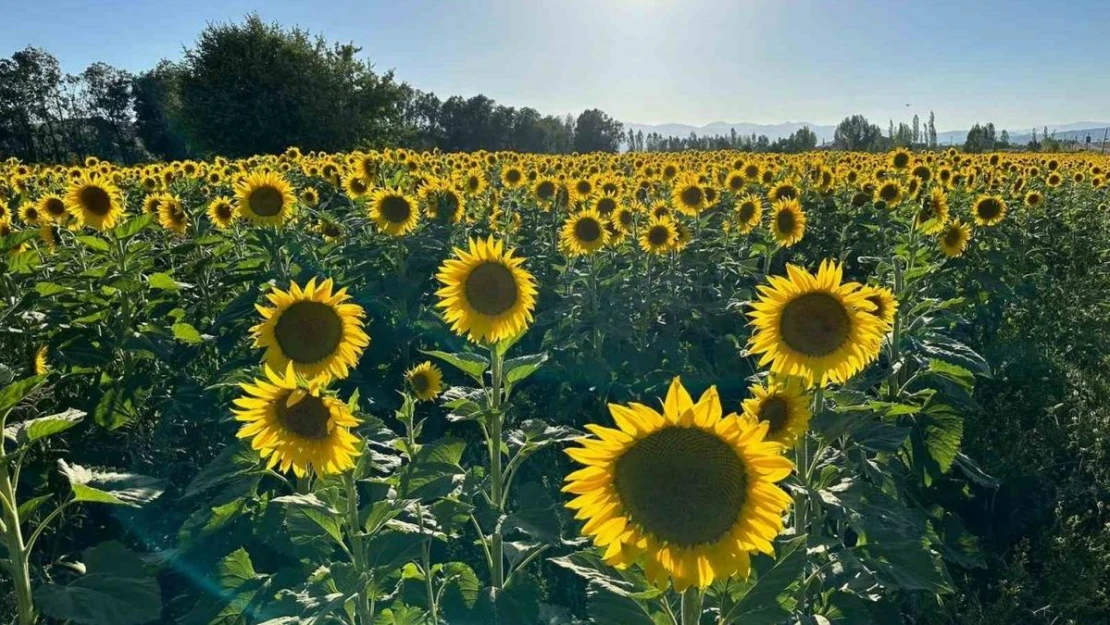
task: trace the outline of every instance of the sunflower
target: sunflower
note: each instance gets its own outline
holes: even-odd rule
[[[768,194],[769,199],[773,202],[777,202],[783,200],[796,200],[801,196],[798,187],[794,184],[790,182],[781,182],[773,187]]]
[[[810,402],[804,387],[796,377],[773,379],[766,384],[754,384],[749,389],[752,396],[742,402],[743,416],[754,424],[765,422],[768,428],[766,440],[779,443],[788,447],[806,432],[811,416]]]
[[[40,345],[37,349],[34,355],[33,362],[33,370],[35,375],[38,376],[46,375],[50,369],[50,365],[48,359],[48,349],[46,345]]]
[[[379,229],[393,236],[402,236],[413,230],[417,226],[420,214],[415,199],[400,190],[387,188],[380,188],[371,193],[369,207],[370,218],[374,221]]]
[[[804,236],[807,220],[806,215],[797,199],[778,200],[772,204],[772,214],[771,232],[777,242],[784,247],[791,247],[800,241]]]
[[[680,212],[690,216],[696,216],[707,207],[708,203],[704,189],[696,176],[688,174],[674,180],[671,198],[674,205]]]
[[[253,171],[236,185],[236,195],[238,202],[238,211],[241,216],[256,224],[279,225],[295,211],[295,198],[292,187],[281,174],[270,171]]]
[[[929,195],[921,200],[919,209],[914,217],[914,225],[917,229],[926,234],[935,234],[939,232],[948,220],[949,210],[947,195],[941,188],[936,187],[931,190]]]
[[[159,222],[163,227],[179,235],[183,235],[186,231],[189,223],[188,216],[183,207],[179,198],[169,194],[165,194],[159,204],[158,214]]]
[[[503,169],[501,173],[501,181],[504,187],[509,188],[518,188],[524,183],[525,177],[520,168],[515,166],[510,166]]]
[[[1005,217],[1007,208],[1006,203],[999,196],[993,196],[983,195],[976,199],[973,209],[974,216],[976,224],[982,226],[994,226],[1001,222]]]
[[[317,224],[316,229],[323,237],[327,242],[334,242],[340,240],[343,235],[343,229],[340,224],[330,217],[322,216]]]
[[[487,188],[488,184],[484,174],[480,170],[472,169],[460,177],[459,182],[459,186],[466,194],[471,196],[478,195]]]
[[[609,223],[621,234],[628,234],[631,232],[635,222],[635,213],[631,208],[622,206],[616,210],[610,219]]]
[[[442,371],[433,363],[426,361],[409,369],[405,374],[405,379],[417,398],[424,401],[433,400],[442,392]]]
[[[294,282],[288,292],[275,288],[266,296],[273,307],[256,306],[264,320],[251,328],[255,348],[265,348],[263,360],[268,365],[282,371],[291,363],[298,374],[308,378],[327,376],[344,379],[370,341],[363,329],[364,310],[361,306],[348,302],[350,297],[343,288],[333,293],[333,283],[329,278],[318,285],[313,277],[303,289]]]
[[[761,355],[760,366],[769,364],[775,374],[797,376],[809,384],[827,385],[829,381],[843,383],[860,371],[878,356],[885,328],[881,320],[870,312],[875,308],[857,283],[842,283],[842,266],[826,259],[815,276],[797,265],[787,264],[788,277],[769,276],[770,285],[759,285],[760,296],[750,315],[755,331],[751,339],[751,353]]]
[[[236,215],[234,208],[230,199],[222,196],[214,199],[208,206],[207,213],[212,222],[220,229],[225,229],[231,226],[235,219]]]
[[[893,325],[896,312],[899,304],[890,288],[868,285],[861,286],[861,291],[869,302],[874,306],[873,310],[868,311],[883,322],[888,328]]]
[[[874,198],[875,202],[883,201],[888,208],[892,209],[901,203],[903,199],[903,189],[897,181],[892,180],[888,180],[877,186]]]
[[[645,252],[656,254],[663,254],[674,248],[678,235],[675,222],[669,218],[665,217],[653,217],[640,235],[640,247]]]
[[[58,223],[64,222],[69,215],[64,200],[59,196],[55,194],[48,194],[43,196],[38,200],[37,205],[38,212],[41,218],[46,218],[53,222]]]
[[[576,496],[567,505],[584,524],[581,532],[602,549],[604,561],[620,569],[639,564],[653,584],[664,589],[670,581],[677,592],[693,586],[705,588],[717,579],[749,576],[751,552],[773,553],[772,541],[782,530],[782,517],[792,499],[774,483],[788,477],[794,465],[781,455],[782,445],[764,440],[769,426],[743,419],[732,413],[724,417],[717,392],[713,386],[695,403],[678,378],[674,378],[664,402],[662,414],[642,404],[608,406],[617,428],[586,424],[593,436],[578,439],[580,445],[565,452],[584,467],[568,475],[563,491]]]
[[[1024,198],[1024,202],[1028,207],[1033,208],[1039,206],[1043,201],[1044,197],[1041,192],[1034,190],[1027,193]]]
[[[453,223],[459,223],[465,214],[465,205],[463,197],[448,181],[435,181],[421,188],[420,193],[429,216],[433,219]]]
[[[748,233],[753,229],[761,222],[763,211],[763,202],[760,196],[753,194],[749,194],[740,198],[735,208],[736,215],[738,222],[738,230],[742,233]]]
[[[349,174],[344,182],[344,188],[347,196],[352,200],[364,197],[370,191],[369,187],[364,178],[357,174]]]
[[[938,246],[943,253],[950,258],[960,257],[966,249],[971,237],[971,231],[969,226],[957,219],[947,225],[938,237]]]
[[[583,210],[569,216],[563,227],[561,235],[561,243],[571,256],[578,256],[589,255],[605,246],[608,242],[609,234],[600,215],[595,210]]]
[[[319,194],[315,188],[307,187],[301,191],[300,196],[301,200],[306,206],[315,207],[319,202]]]
[[[36,204],[29,202],[25,202],[20,207],[18,212],[21,220],[27,225],[31,226],[35,226],[39,225],[41,216],[42,216]]]
[[[440,300],[436,306],[444,310],[445,318],[455,332],[475,342],[485,341],[492,343],[520,334],[532,320],[537,290],[534,278],[523,266],[524,258],[513,257],[513,252],[491,236],[487,240],[473,239],[469,240],[469,250],[455,248],[454,257],[445,261],[436,277],[444,286],[436,292]]]
[[[350,429],[359,425],[359,420],[350,413],[345,403],[323,393],[321,379],[305,382],[299,380],[291,362],[283,376],[267,366],[265,370],[266,379],[255,379],[253,383],[241,383],[245,395],[234,400],[236,421],[244,422],[236,436],[241,439],[250,439],[250,444],[267,462],[267,468],[277,467],[282,472],[293,471],[298,478],[311,474],[335,474],[353,468],[358,454],[358,438]]]
[[[888,160],[889,163],[892,168],[900,170],[907,169],[911,163],[911,155],[907,150],[899,148],[890,153]]]
[[[85,172],[76,177],[69,185],[66,196],[66,207],[81,227],[87,225],[99,230],[111,230],[124,214],[124,201],[122,193],[113,183],[95,174]]]
[[[606,192],[602,192],[587,200],[587,207],[592,209],[601,217],[606,218],[610,218],[617,209],[619,205],[619,200],[614,194]]]
[[[547,203],[552,202],[556,199],[558,190],[558,185],[552,178],[542,177],[536,180],[532,188],[532,192],[537,200]]]
[[[144,198],[141,210],[142,210],[143,214],[147,214],[158,215],[160,202],[162,201],[162,194],[151,194]]]

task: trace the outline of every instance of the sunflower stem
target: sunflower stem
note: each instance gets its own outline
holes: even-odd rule
[[[4,540],[9,554],[9,566],[15,593],[17,612],[16,624],[23,625],[33,625],[36,620],[31,587],[29,558],[30,548],[24,544],[16,494],[16,488],[11,479],[4,457],[4,452],[0,448],[0,497],[3,501]]]
[[[358,590],[357,605],[361,625],[370,625],[373,621],[373,609],[371,600],[366,590],[366,584],[362,577],[368,572],[365,559],[366,555],[359,523],[359,502],[357,488],[353,471],[349,471],[344,474],[344,481],[347,495],[348,533],[352,546],[351,551],[354,565],[360,579]]]
[[[681,620],[680,625],[698,625],[702,614],[702,605],[703,595],[700,588],[696,586],[691,586],[682,593],[680,615]]]
[[[501,410],[503,355],[492,343],[489,347],[491,364],[491,386],[489,390],[490,418],[489,439],[488,444],[490,459],[490,502],[496,507],[497,517],[490,539],[490,552],[492,587],[499,590],[504,586],[504,562],[501,518],[504,508],[502,501],[502,485],[501,440],[503,423]]]

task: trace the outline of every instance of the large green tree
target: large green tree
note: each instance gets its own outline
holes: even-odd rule
[[[599,109],[589,109],[584,111],[578,116],[575,127],[574,140],[575,150],[581,153],[590,152],[614,152],[618,150],[623,134],[623,123],[613,119]]]
[[[360,49],[350,44],[331,44],[298,28],[287,30],[277,25],[264,23],[257,15],[249,15],[242,24],[212,24],[201,34],[194,48],[187,50],[181,82],[181,119],[191,142],[199,151],[237,157],[260,153],[277,153],[292,145],[307,149],[338,151],[362,145],[378,145],[390,142],[400,125],[404,91],[390,73],[376,75],[368,64],[356,57]]]

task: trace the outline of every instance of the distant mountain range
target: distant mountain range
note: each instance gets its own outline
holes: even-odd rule
[[[804,122],[787,122],[776,124],[763,124],[715,122],[701,126],[673,123],[651,125],[647,124],[625,123],[625,130],[641,131],[646,135],[654,132],[663,136],[686,137],[692,132],[700,136],[728,136],[734,128],[739,136],[764,135],[771,141],[787,137],[803,127],[807,127],[815,133],[819,143],[832,142],[836,126],[815,124]],[[1110,122],[1084,122],[1048,125],[1049,133],[1055,132],[1056,139],[1084,141],[1089,134],[1093,143],[1100,144],[1105,133],[1110,126]],[[963,144],[968,130],[938,131],[938,145]],[[1032,138],[1031,129],[1008,130],[1012,144],[1027,144]],[[1036,128],[1039,139],[1044,126]],[[886,128],[879,123],[885,134]]]

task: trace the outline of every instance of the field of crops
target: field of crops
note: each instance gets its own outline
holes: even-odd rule
[[[1001,347],[1053,345],[1074,370],[1104,368],[1110,274],[1110,157],[1093,153],[817,152],[794,155],[711,152],[550,155],[384,151],[321,154],[290,149],[282,155],[123,167],[89,158],[82,167],[0,163],[0,492],[5,590],[14,622],[222,624],[255,623],[640,625],[949,622],[1005,595],[991,549],[1007,540],[996,517],[1031,481],[1006,483],[977,455],[1016,457],[1057,409],[1029,397],[1071,374],[1014,375],[1008,366],[1040,362],[1044,349],[1017,356]],[[1077,510],[1056,512],[1062,523],[1105,525],[1107,494],[1088,484]],[[1078,622],[1095,622],[1105,583],[1081,590],[1095,564],[1076,574]],[[988,418],[1024,411],[1038,426]]]

